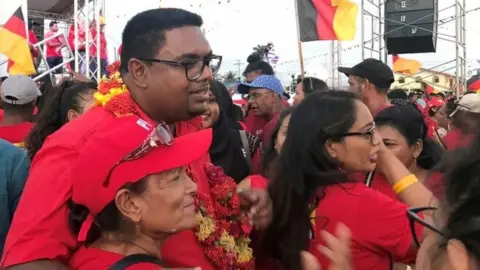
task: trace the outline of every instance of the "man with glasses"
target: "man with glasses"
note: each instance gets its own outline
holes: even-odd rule
[[[203,22],[200,16],[181,9],[153,9],[138,14],[127,23],[123,33],[120,71],[135,105],[135,113],[151,125],[165,122],[177,137],[199,130],[191,119],[204,113],[209,97],[208,93],[213,76],[220,67],[221,57],[213,54],[209,44],[200,28]],[[0,268],[15,269],[67,269],[64,265],[69,259],[70,253],[78,244],[75,238],[68,229],[67,218],[67,201],[71,198],[72,182],[71,168],[82,152],[82,146],[91,136],[107,128],[112,115],[106,108],[95,108],[50,136],[36,156],[21,200],[6,242]],[[187,230],[174,235],[165,244],[162,253],[165,261],[172,264],[191,267],[198,266],[204,269],[214,269],[213,265],[204,253],[204,248],[197,239],[193,231]],[[269,199],[264,191],[245,197],[249,207],[255,207],[256,213],[252,218],[258,222],[260,213],[268,213]],[[209,192],[208,181],[204,168],[208,156],[190,165],[196,175],[199,192],[204,191]]]
[[[254,114],[256,116],[261,117],[267,121],[265,125],[254,131],[255,135],[261,138],[265,144],[265,139],[269,138],[271,135],[278,119],[279,112],[283,109],[282,98],[284,91],[283,85],[281,84],[280,80],[273,75],[261,75],[250,83],[240,83],[237,89],[240,94],[248,94],[248,101],[250,113]]]
[[[362,101],[366,104],[373,116],[377,114],[382,110],[390,106],[387,95],[389,89],[394,80],[394,75],[392,70],[389,66],[377,59],[369,58],[351,68],[345,67],[339,67],[338,71],[348,76],[349,90],[358,94]]]

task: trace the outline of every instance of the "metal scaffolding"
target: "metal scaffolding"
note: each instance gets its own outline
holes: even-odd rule
[[[92,26],[95,27],[96,33],[100,33],[100,14],[101,9],[104,5],[103,1],[99,0],[95,0],[85,1],[83,5],[82,5],[83,0],[74,0],[73,16],[74,20],[74,46],[73,50],[75,59],[75,63],[74,68],[75,72],[81,73],[85,75],[90,79],[97,82],[101,77],[100,41],[100,34],[93,34],[90,30]],[[95,50],[92,56],[89,44],[95,44]],[[79,32],[82,31],[81,27],[85,33],[84,39],[81,39]],[[79,50],[83,44],[85,50]]]
[[[31,0],[27,1],[28,17],[64,22],[71,26],[72,22],[74,26],[74,48],[70,48],[69,44],[64,52],[68,55],[61,64],[50,68],[46,62],[46,58],[42,48],[47,40],[42,40],[34,45],[43,54],[41,66],[48,67],[35,78],[37,80],[45,76],[50,76],[54,84],[58,81],[53,74],[53,71],[66,68],[68,64],[74,61],[73,71],[86,75],[90,79],[96,81],[100,79],[101,72],[100,49],[100,35],[92,33],[92,28],[96,29],[95,33],[100,33],[100,22],[101,12],[105,13],[104,0],[57,0],[69,8],[62,10],[49,10],[49,7],[40,5],[37,1]],[[79,31],[80,25],[85,32],[84,45],[85,50],[79,51],[79,47],[82,45],[80,40]],[[53,37],[63,36],[66,42],[69,39],[63,34],[59,33]],[[90,48],[93,43],[96,45],[91,52]]]
[[[342,48],[341,41],[331,41],[331,54],[330,52],[331,60],[330,58],[332,70],[331,71],[331,87],[341,89],[343,85],[342,80],[343,82],[344,75],[338,71],[338,67],[342,66]]]
[[[429,14],[426,17],[433,16],[438,18],[438,28],[437,33],[438,39],[455,44],[455,58],[429,68],[440,72],[455,70],[456,85],[454,86],[457,93],[457,97],[461,95],[466,89],[467,64],[466,59],[466,17],[466,0],[455,0],[454,4],[442,9],[435,13]],[[385,0],[361,0],[361,31],[362,59],[369,58],[377,58],[387,63],[388,57],[388,53],[384,39],[385,25]],[[455,25],[455,34],[442,33],[440,26],[444,26],[453,22]],[[440,13],[444,14],[444,12],[454,9],[456,15],[441,19]],[[416,22],[408,24],[396,21],[396,23],[408,26]],[[420,78],[423,80],[433,75]],[[421,17],[418,21],[425,18]]]

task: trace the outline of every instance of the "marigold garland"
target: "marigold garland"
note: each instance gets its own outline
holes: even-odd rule
[[[196,202],[198,226],[195,230],[196,237],[203,244],[205,254],[219,270],[248,270],[254,268],[254,259],[250,243],[249,235],[251,228],[248,223],[248,219],[241,213],[239,196],[236,191],[237,186],[233,179],[224,174],[222,169],[211,164],[206,164],[204,168],[208,178],[210,189],[210,194],[198,194]],[[138,108],[131,98],[127,88],[123,83],[119,70],[120,64],[118,61],[106,68],[110,75],[101,79],[98,92],[94,94],[96,105],[104,107],[116,115],[117,117],[139,113]],[[193,171],[188,168],[187,172],[194,181],[198,179]]]

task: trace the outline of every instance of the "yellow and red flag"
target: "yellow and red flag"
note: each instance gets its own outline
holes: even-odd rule
[[[23,74],[24,75],[31,75],[36,73],[27,37],[26,29],[26,25],[21,7],[19,7],[15,12],[0,29],[0,53],[4,54],[9,59],[7,72],[11,75]]]
[[[467,88],[469,91],[473,91],[479,93],[480,93],[480,74],[475,74],[475,75],[471,77],[471,78],[467,80]]]
[[[419,61],[400,57],[397,55],[393,55],[393,71],[396,72],[412,76],[413,75],[417,73],[420,69],[422,64]]]
[[[348,0],[296,0],[297,2],[298,19],[299,27],[299,39],[303,42],[319,40],[352,40],[355,38],[357,17],[358,13],[358,8],[357,4]]]

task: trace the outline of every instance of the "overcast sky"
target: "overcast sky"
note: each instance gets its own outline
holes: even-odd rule
[[[122,0],[106,0],[119,3],[111,7],[107,5],[107,12],[108,34],[112,44],[119,44],[122,28],[127,18],[144,9],[161,5],[165,7],[177,7],[184,8],[199,14],[204,18],[206,34],[215,53],[223,55],[225,61],[220,72],[237,71],[238,67],[234,63],[239,60],[245,63],[246,58],[256,44],[265,44],[270,41],[274,43],[276,52],[280,58],[280,64],[277,69],[289,73],[294,73],[299,71],[296,21],[294,4],[294,0],[154,0],[144,0],[140,1]],[[330,56],[330,42],[326,41],[303,43],[303,51],[306,67],[311,65],[324,66],[329,72],[331,69]],[[480,59],[480,51],[475,49],[480,39],[480,25],[477,18],[480,14],[480,10],[467,14],[467,40],[470,50],[467,49],[467,57],[470,68],[478,68],[476,59]],[[432,67],[455,59],[455,44],[450,42],[439,39],[436,53],[409,55],[405,56],[421,60],[425,67]],[[349,42],[342,42],[342,46],[345,50],[342,54],[342,64],[347,65],[353,65],[361,60],[361,25],[359,16],[356,40]],[[440,38],[446,35],[454,35],[455,23],[453,21],[439,27]],[[480,7],[480,0],[467,0],[466,9],[468,10]],[[439,18],[443,19],[455,15],[453,7],[439,13]],[[441,0],[439,11],[455,4],[454,0]],[[368,19],[364,29],[367,39],[371,37],[372,30]],[[453,63],[442,68],[454,67]],[[111,25],[115,25],[114,30]],[[356,0],[359,4],[360,0]]]
[[[242,70],[245,66],[246,58],[256,44],[265,44],[270,41],[274,43],[276,52],[280,58],[280,64],[277,69],[285,73],[294,73],[299,71],[296,21],[294,5],[294,0],[139,0],[135,1],[127,0],[106,0],[106,6],[105,12],[107,27],[107,39],[110,57],[114,55],[114,49],[120,44],[122,31],[127,20],[137,13],[150,8],[155,8],[159,6],[184,8],[199,14],[204,18],[206,34],[215,53],[224,56],[224,62],[220,72],[237,71],[238,67],[234,64],[238,59],[243,63]],[[329,41],[317,41],[303,44],[303,52],[306,66],[323,66],[327,71],[331,70]],[[476,49],[480,40],[480,25],[478,21],[480,11],[475,11],[467,15],[467,56],[469,66],[474,68],[479,67],[476,59],[480,59],[480,50]],[[438,39],[437,53],[410,55],[406,57],[419,59],[423,62],[425,67],[431,67],[455,59],[455,44]],[[353,65],[361,60],[360,35],[362,26],[359,15],[356,40],[349,42],[342,42],[342,46],[345,50],[342,54],[342,61],[344,65]],[[440,36],[445,35],[454,35],[455,24],[452,22],[439,27]],[[480,0],[467,0],[466,10],[480,7]],[[440,20],[454,15],[454,8],[439,12]],[[443,9],[454,4],[454,0],[441,0],[439,10]],[[371,35],[371,27],[368,19],[364,30],[368,39]],[[4,23],[5,15],[0,17],[0,24]]]

